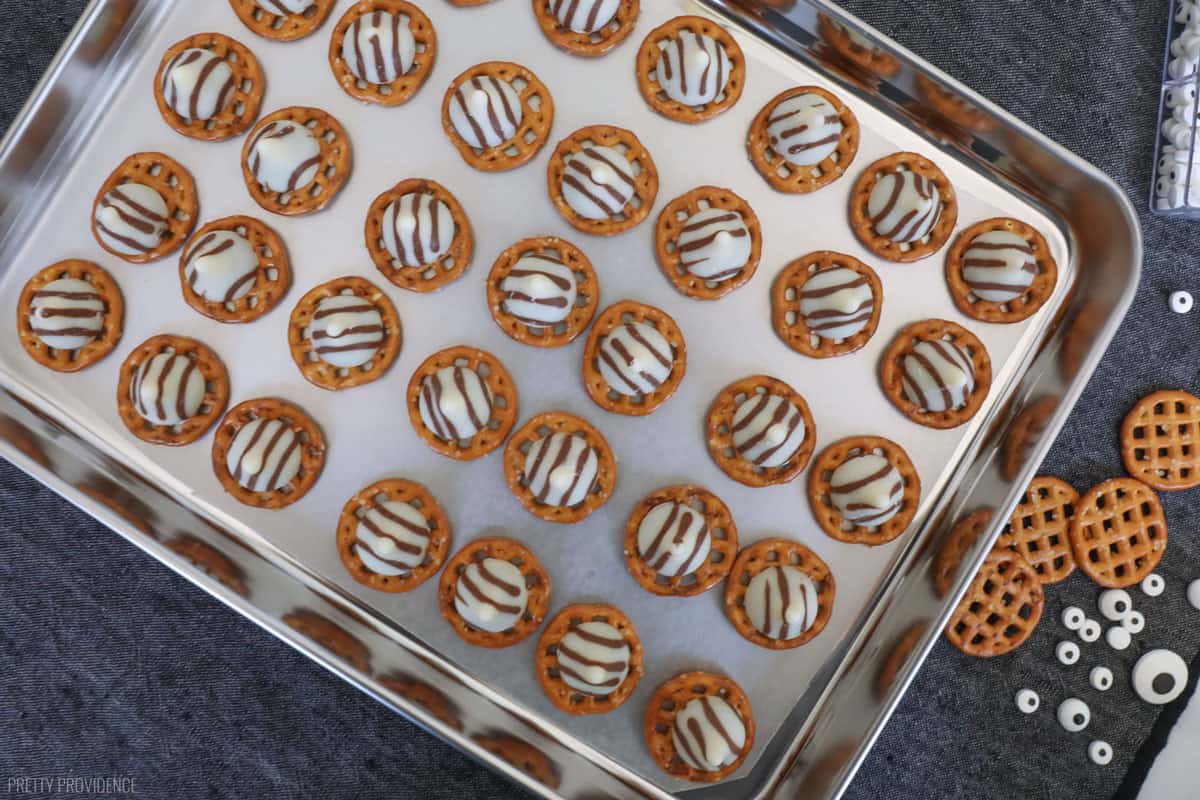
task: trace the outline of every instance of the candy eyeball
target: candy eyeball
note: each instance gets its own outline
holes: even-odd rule
[[[1089,682],[1092,687],[1099,691],[1106,691],[1112,687],[1114,679],[1113,673],[1108,667],[1102,666],[1096,666],[1089,672]]]
[[[1171,77],[1175,79],[1179,79],[1187,77],[1195,73],[1197,66],[1197,61],[1186,56],[1173,58],[1168,65],[1168,72]]]
[[[1090,743],[1088,750],[1089,757],[1093,763],[1102,766],[1108,765],[1112,761],[1113,755],[1112,747],[1105,741],[1097,740]]]
[[[1188,164],[1176,163],[1171,165],[1169,169],[1164,172],[1163,176],[1173,184],[1176,185],[1184,184],[1188,179]]]
[[[1184,125],[1189,125],[1196,117],[1196,113],[1194,107],[1188,104],[1182,104],[1171,109],[1171,118]]]
[[[1131,633],[1124,627],[1118,625],[1110,628],[1105,632],[1106,640],[1109,646],[1116,650],[1125,650],[1131,645],[1132,641]]]
[[[1200,10],[1193,0],[1180,0],[1176,10],[1174,21],[1189,27],[1200,23]]]
[[[1079,607],[1073,606],[1069,606],[1063,610],[1061,617],[1062,624],[1070,631],[1078,631],[1086,619],[1086,615]]]
[[[1191,311],[1194,305],[1194,298],[1190,293],[1182,290],[1179,290],[1172,293],[1169,299],[1169,303],[1172,310],[1176,313],[1181,314],[1185,314]],[[1148,590],[1143,580],[1143,591],[1152,597],[1160,595],[1164,588],[1162,578],[1155,575],[1150,575],[1146,580],[1157,577],[1158,579],[1157,583],[1152,585],[1153,591]]]
[[[1135,611],[1131,611],[1120,623],[1122,628],[1132,634],[1137,634],[1142,632],[1145,627],[1145,617],[1141,612]]]
[[[1133,609],[1132,600],[1128,592],[1123,589],[1109,589],[1102,592],[1099,596],[1097,605],[1099,610],[1104,618],[1111,621],[1120,621]]]
[[[1063,640],[1059,642],[1056,648],[1056,655],[1060,663],[1069,666],[1073,665],[1079,661],[1080,655],[1080,648],[1075,642]]]
[[[1144,702],[1154,705],[1164,705],[1171,702],[1180,696],[1184,690],[1188,679],[1188,668],[1182,657],[1172,651],[1164,649],[1157,649],[1146,653],[1136,663],[1132,672],[1131,682],[1135,692]]]
[[[1040,697],[1035,691],[1026,688],[1018,691],[1015,698],[1015,702],[1018,709],[1025,714],[1031,714],[1037,711],[1040,706]]]
[[[1095,620],[1089,619],[1085,619],[1078,631],[1079,638],[1088,644],[1097,641],[1100,637],[1102,631],[1100,623]]]
[[[1070,732],[1078,732],[1084,730],[1090,722],[1090,710],[1086,703],[1077,698],[1068,698],[1059,705],[1057,712],[1058,721],[1063,728]]]
[[[1195,609],[1200,610],[1200,578],[1191,582],[1187,588],[1186,595],[1189,602]]]
[[[1167,90],[1164,95],[1164,101],[1167,106],[1171,108],[1186,107],[1192,107],[1195,105],[1196,93],[1196,88],[1194,84],[1186,84],[1188,85],[1173,87]]]
[[[1151,573],[1141,581],[1140,587],[1142,592],[1150,597],[1157,597],[1161,595],[1165,589],[1165,581],[1158,573]],[[1172,307],[1176,302],[1172,301]]]

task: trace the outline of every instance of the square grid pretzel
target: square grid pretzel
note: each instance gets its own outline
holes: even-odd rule
[[[1200,399],[1183,391],[1158,391],[1140,400],[1125,418],[1122,428],[1122,449],[1125,466],[1130,475],[1159,490],[1181,490],[1200,486]]]

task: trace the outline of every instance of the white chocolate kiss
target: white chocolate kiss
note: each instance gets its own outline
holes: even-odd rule
[[[608,386],[620,394],[629,397],[641,397],[658,389],[669,377],[674,367],[674,351],[663,335],[653,326],[641,321],[635,321],[621,325],[603,337],[599,344],[597,356],[597,367]]]
[[[707,521],[704,515],[682,503],[668,501],[656,505],[647,512],[638,527],[637,546],[639,555],[657,574],[669,577],[681,577],[694,573],[708,559],[711,547],[711,538]]]
[[[493,76],[476,76],[465,81],[456,89],[449,107],[450,122],[458,136],[474,149],[480,150],[499,146],[513,138],[523,118],[524,110],[519,94],[507,80]]]
[[[695,769],[706,772],[714,772],[733,762],[740,756],[746,741],[745,725],[738,712],[721,697],[705,695],[690,700],[676,715],[672,729],[672,738],[676,754],[687,764]]]
[[[73,278],[61,278],[47,284],[35,292],[31,301],[29,324],[33,332],[44,345],[55,350],[72,351],[80,348],[95,340],[100,334],[103,328],[106,306],[99,293],[92,284],[84,280]]]
[[[225,109],[231,102],[236,85],[236,79],[229,64],[209,49],[189,48],[176,55],[168,65],[163,77],[163,97],[174,112],[186,120],[209,120]]]
[[[556,657],[561,678],[568,686],[582,693],[598,696],[608,696],[623,683],[628,674],[631,655],[629,644],[615,627],[604,621],[592,620],[575,625],[561,638],[556,648]]]
[[[767,393],[750,395],[736,408],[732,422],[732,437],[734,449],[740,457],[758,467],[771,468],[782,466],[796,454],[805,438],[806,428],[801,412],[787,400],[780,396]]]
[[[481,630],[494,633],[504,632],[514,627],[524,614],[528,604],[528,593],[524,576],[516,566],[507,561],[490,557],[470,564],[462,571],[455,585],[455,608],[461,617],[470,625]]]
[[[117,253],[128,256],[145,255],[159,246],[166,232],[169,210],[166,201],[156,189],[143,184],[130,182],[121,184],[105,194],[96,207],[95,220],[96,232],[102,244]]]
[[[816,585],[806,573],[793,565],[767,567],[753,577],[747,588],[744,600],[746,612],[754,628],[768,638],[776,640],[784,640],[796,638],[810,629],[815,622],[819,609]]]
[[[235,435],[227,454],[226,465],[229,473],[237,483],[247,490],[261,492],[273,491],[286,486],[299,474],[301,463],[301,443],[295,431],[279,419],[254,419],[241,427]]]
[[[378,308],[368,300],[352,294],[343,294],[324,298],[318,303],[308,332],[314,351],[321,360],[339,369],[349,369],[367,364],[377,355],[387,336],[382,315]]]
[[[620,7],[621,0],[549,0],[548,8],[562,26],[575,33],[595,33],[606,27],[615,17]]]
[[[476,371],[468,367],[455,365],[442,368],[424,379],[418,401],[418,408],[422,422],[427,429],[441,440],[450,442],[471,439],[486,427],[492,416],[492,397],[487,385]]]
[[[660,43],[660,55],[655,68],[656,80],[663,92],[672,100],[687,106],[702,106],[717,101],[725,91],[730,76],[731,62],[723,46],[714,39],[704,34],[697,34],[689,30],[681,30],[674,37]]]
[[[984,301],[1000,303],[1009,302],[1019,297],[1029,289],[1038,271],[1032,247],[1024,238],[1013,232],[1002,230],[992,230],[977,236],[963,254],[962,267],[962,276],[975,296]]]
[[[382,225],[382,234],[385,247],[390,255],[404,267],[420,267],[435,263],[450,250],[456,235],[456,227],[452,213],[447,205],[432,194],[421,192],[411,192],[390,203],[385,210]]]
[[[689,217],[680,232],[676,243],[681,263],[690,273],[705,280],[719,283],[735,276],[747,265],[751,255],[753,241],[749,230],[740,214],[736,211],[714,208],[707,208]]]
[[[591,491],[598,473],[599,459],[596,452],[581,435],[558,432],[534,442],[528,452],[524,468],[524,474],[529,490],[538,504],[561,507],[573,507],[583,502]]]
[[[567,266],[546,256],[531,255],[520,258],[501,281],[499,287],[505,296],[501,306],[505,313],[534,328],[548,328],[565,321],[576,304],[578,295],[576,275]]]
[[[131,400],[138,414],[153,425],[175,426],[193,417],[199,412],[206,391],[206,382],[193,359],[183,355],[163,352],[157,354],[141,364],[135,373],[130,385]]]
[[[424,561],[428,548],[430,531],[427,519],[418,509],[406,502],[388,500],[381,502],[374,502],[361,516],[355,532],[355,552],[368,570],[377,574],[388,576],[406,576]]]
[[[370,84],[380,85],[389,84],[409,71],[414,61],[416,53],[416,43],[409,25],[404,22],[402,15],[377,10],[361,14],[350,27],[344,38],[341,54],[344,63],[351,73],[360,80]]]
[[[633,164],[618,150],[604,146],[589,147],[565,157],[561,191],[563,198],[571,209],[582,218],[592,220],[604,220],[614,218],[623,211],[635,195],[636,187]]]
[[[239,300],[251,291],[256,284],[259,258],[253,247],[247,239],[235,231],[213,231],[189,247],[185,255],[185,279],[191,288],[207,302],[228,303]]]
[[[832,341],[841,341],[856,335],[866,328],[873,313],[875,301],[871,285],[866,276],[846,267],[837,267],[816,272],[806,281],[799,292],[801,314],[810,333]]]
[[[974,367],[967,353],[953,342],[941,340],[919,341],[901,361],[902,382],[905,394],[909,400],[928,412],[938,413],[963,408],[975,385]]]
[[[794,166],[813,166],[822,162],[836,151],[844,128],[837,111],[831,103],[820,95],[808,93],[791,97],[778,104],[770,113],[767,123],[767,132],[773,150]]]
[[[265,191],[286,194],[302,189],[310,184],[317,176],[321,159],[321,150],[319,142],[307,127],[291,121],[277,121],[267,124],[257,135],[249,152],[249,167],[252,174]]]
[[[868,527],[877,527],[891,519],[899,512],[903,496],[904,482],[898,470],[884,457],[876,453],[861,453],[848,459],[837,468],[830,477],[830,489],[832,502],[846,521]]]

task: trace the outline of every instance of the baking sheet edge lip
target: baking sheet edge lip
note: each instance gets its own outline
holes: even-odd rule
[[[390,701],[372,681],[364,682],[348,670],[330,662],[329,657],[273,626],[258,607],[233,595],[195,568],[172,559],[161,545],[124,531],[108,511],[81,494],[53,472],[30,462],[5,443],[0,444],[0,454],[90,515],[98,519],[151,556],[276,636],[364,691],[431,730],[533,792],[544,793],[545,789],[491,756],[472,743],[438,730],[442,724],[420,711],[413,713]],[[1068,390],[1074,395],[1068,406],[1073,407],[1080,391],[1092,373],[1133,300],[1139,280],[1142,257],[1142,236],[1132,205],[1109,175],[930,65],[886,37],[876,34],[887,46],[917,62],[945,81],[984,103],[1027,136],[1036,140],[1068,165],[1102,183],[1108,194],[1117,198],[1129,228],[1131,251],[1130,268],[1123,292],[1099,332],[1088,358]],[[0,165],[9,161],[16,143],[21,139],[35,110],[39,108],[70,57],[78,47],[83,33],[96,22],[94,18],[106,0],[92,0],[0,142]],[[851,766],[835,793],[841,795],[903,695],[901,690],[873,723],[871,732],[860,744]],[[937,632],[930,631],[920,647],[924,651],[905,679],[905,689],[924,660]],[[0,364],[6,382],[20,381]],[[1058,417],[1055,430],[1061,429],[1066,413]]]

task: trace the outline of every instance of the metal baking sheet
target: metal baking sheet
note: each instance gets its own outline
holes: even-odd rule
[[[759,730],[754,752],[721,796],[752,796],[798,752],[793,746],[880,610],[903,566],[951,498],[964,488],[995,422],[1007,413],[1079,275],[1078,242],[1065,220],[1011,183],[947,151],[871,97],[798,60],[762,35],[765,17],[743,18],[735,29],[748,61],[745,95],[733,110],[701,126],[667,122],[645,107],[632,76],[637,40],[675,14],[734,10],[677,0],[645,2],[635,36],[609,56],[592,62],[561,54],[544,39],[525,3],[508,0],[465,11],[437,1],[422,4],[440,34],[437,62],[429,82],[412,102],[396,110],[362,105],[337,89],[326,59],[329,29],[290,45],[260,41],[240,25],[227,3],[151,2],[95,2],[81,24],[81,37],[109,17],[112,53],[91,89],[105,99],[93,120],[80,113],[50,167],[37,207],[6,204],[7,237],[0,244],[0,304],[13,309],[22,284],[40,267],[66,257],[95,259],[116,276],[127,303],[125,338],[112,357],[77,375],[54,374],[28,359],[15,338],[0,339],[0,375],[9,391],[107,457],[105,469],[124,468],[245,546],[233,549],[255,616],[278,620],[296,608],[266,588],[279,564],[333,604],[342,627],[364,626],[437,664],[437,686],[465,686],[527,724],[523,736],[563,743],[640,794],[703,790],[669,778],[650,759],[640,733],[645,701],[658,683],[685,669],[712,669],[734,677],[749,692]],[[332,536],[342,503],[364,485],[394,475],[425,483],[448,511],[457,547],[478,536],[501,533],[523,540],[538,554],[554,578],[551,611],[575,601],[611,601],[629,614],[646,645],[646,676],[629,703],[604,717],[572,718],[553,709],[533,677],[534,638],[501,652],[481,651],[460,641],[437,613],[435,580],[404,596],[373,592],[351,580],[338,559]],[[778,654],[758,648],[739,637],[722,613],[719,589],[692,600],[652,598],[626,573],[620,547],[626,518],[642,495],[678,481],[705,484],[731,505],[744,544],[773,534],[803,540],[827,561],[839,582],[830,626],[808,646]],[[242,506],[222,491],[209,464],[210,437],[180,450],[147,446],[129,435],[116,414],[115,385],[120,360],[145,337],[164,332],[193,336],[212,346],[229,366],[233,400],[276,395],[300,404],[321,424],[330,446],[325,471],[308,497],[274,513]],[[835,542],[821,533],[810,513],[802,482],[757,491],[729,481],[708,458],[702,431],[706,406],[724,384],[757,371],[783,378],[807,397],[816,421],[819,449],[849,434],[885,435],[905,446],[923,480],[922,508],[907,536],[875,550]],[[607,506],[579,525],[561,528],[523,511],[505,484],[498,454],[466,465],[437,456],[412,432],[403,403],[410,371],[434,350],[460,343],[484,347],[508,365],[520,392],[521,420],[552,407],[580,414],[597,425],[612,443],[619,462],[617,489]],[[487,313],[482,282],[495,256],[518,238],[555,234],[579,244],[598,268],[603,306],[627,297],[660,306],[677,319],[689,344],[688,374],[675,398],[645,420],[611,415],[590,403],[579,379],[582,342],[548,353],[523,347],[502,335]],[[764,225],[764,250],[759,273],[744,289],[705,305],[682,297],[661,277],[653,258],[653,219],[611,240],[588,237],[566,226],[545,195],[545,165],[554,142],[580,126],[615,123],[635,130],[655,159],[662,179],[657,207],[699,184],[728,186],[750,201]],[[253,48],[269,80],[264,111],[295,104],[319,105],[344,122],[354,148],[355,174],[329,210],[305,219],[274,218],[255,207],[241,180],[239,140],[216,144],[184,140],[161,122],[152,97],[152,78],[162,52],[177,39],[208,29],[232,35]],[[1016,326],[990,326],[961,317],[945,289],[940,255],[912,265],[885,264],[864,250],[845,221],[848,193],[859,168],[897,149],[919,151],[937,160],[959,192],[959,229],[993,215],[1021,217],[1045,233],[1061,270],[1054,297],[1033,319]],[[94,191],[126,154],[161,149],[189,167],[198,182],[202,222],[238,212],[261,216],[281,233],[293,258],[296,283],[282,306],[249,326],[223,326],[199,316],[181,301],[174,258],[141,267],[107,257],[91,237],[88,221]],[[307,288],[342,274],[360,274],[386,288],[405,325],[403,351],[391,374],[369,386],[331,394],[306,383],[287,356],[286,324],[289,308]],[[794,257],[820,248],[847,251],[877,268],[885,290],[880,330],[862,352],[829,361],[808,360],[785,347],[770,330],[768,290],[776,272]],[[489,59],[517,60],[540,75],[556,99],[552,142],[532,163],[507,174],[482,174],[465,165],[440,129],[441,94],[462,68]],[[409,176],[434,178],[456,193],[474,226],[478,250],[467,276],[435,295],[421,296],[394,289],[374,270],[362,242],[362,220],[375,195]],[[929,316],[959,321],[979,336],[991,355],[996,378],[988,402],[972,423],[952,432],[923,429],[896,413],[877,385],[877,360],[898,329]],[[808,197],[773,193],[745,157],[744,134],[755,113],[779,91],[798,84],[818,84],[839,93],[860,118],[863,139],[851,175]],[[366,645],[373,662],[354,679],[377,693],[390,656]],[[119,504],[128,529],[131,503]],[[523,779],[540,792],[555,788]]]

